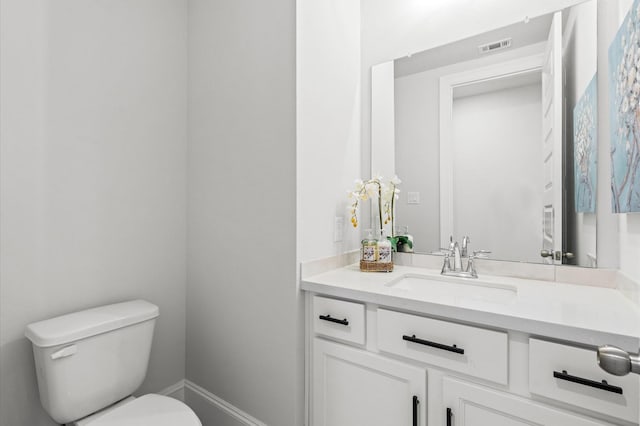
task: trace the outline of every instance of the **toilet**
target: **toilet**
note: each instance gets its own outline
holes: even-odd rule
[[[32,342],[41,404],[56,423],[81,426],[201,426],[201,422],[189,407],[177,399],[155,394],[148,394],[135,398],[131,396],[139,387],[146,376],[155,322],[159,314],[158,307],[144,300],[135,300],[81,311],[34,323],[27,326],[25,335]]]

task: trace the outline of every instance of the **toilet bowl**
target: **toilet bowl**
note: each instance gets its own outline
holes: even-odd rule
[[[28,325],[25,334],[32,343],[41,405],[56,423],[80,426],[202,426],[195,414],[188,406],[174,398],[155,394],[148,394],[135,398],[131,396],[140,386],[146,376],[155,322],[159,314],[158,307],[144,300],[136,300],[80,311]]]
[[[80,420],[71,424],[71,426],[201,426],[201,422],[190,408],[183,403],[173,398],[155,394],[147,394],[137,398],[131,397],[113,407]]]

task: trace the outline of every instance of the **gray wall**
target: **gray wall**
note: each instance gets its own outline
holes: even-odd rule
[[[75,310],[135,298],[144,298],[160,306],[149,373],[140,392],[158,391],[184,378],[185,341],[186,219],[186,2],[182,0],[55,0],[1,0],[0,5],[1,78],[0,83],[1,130],[0,347],[0,426],[53,425],[40,407],[30,343],[22,336],[26,324]]]
[[[262,2],[243,0],[189,0],[189,103],[188,224],[187,379],[269,425],[298,426],[302,424],[303,398],[303,365],[299,295],[296,284],[296,115],[295,0]]]

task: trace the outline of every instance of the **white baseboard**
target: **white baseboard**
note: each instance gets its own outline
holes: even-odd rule
[[[172,397],[184,402],[184,395],[185,381],[184,379],[156,393],[161,395],[168,396]]]
[[[247,426],[267,426],[267,425],[205,389],[188,380],[182,380],[158,392],[159,394],[176,398],[186,403],[185,391],[189,391],[191,395],[197,397],[199,401],[197,405],[211,411],[211,413],[203,413],[207,417],[214,417],[221,413],[232,418],[236,422],[240,425]]]
[[[184,384],[185,390],[189,391],[200,399],[211,409],[221,412],[232,418],[241,425],[250,426],[267,426],[267,425],[231,404],[192,382],[185,379]]]

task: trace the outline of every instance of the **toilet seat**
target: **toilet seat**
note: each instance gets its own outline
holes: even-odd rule
[[[86,424],[86,426],[203,426],[193,411],[186,405],[180,401],[170,397],[154,394],[147,394],[128,402],[121,406],[116,408]]]

